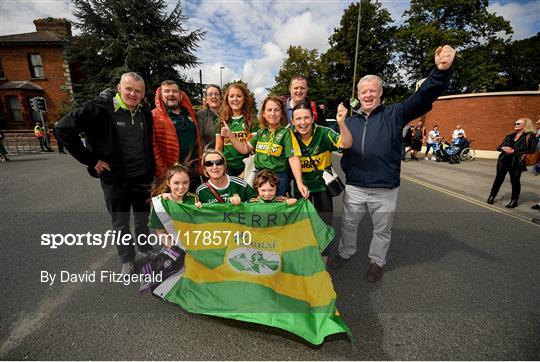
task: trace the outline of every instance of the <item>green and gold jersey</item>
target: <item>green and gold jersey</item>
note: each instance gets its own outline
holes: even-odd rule
[[[337,150],[341,141],[341,135],[327,127],[314,125],[312,136],[306,143],[298,137],[302,154],[301,158],[302,176],[303,182],[308,188],[310,192],[318,192],[326,190],[325,184],[322,178],[322,170],[331,166],[332,164],[331,156],[333,151]],[[315,170],[314,165],[319,171]],[[307,156],[310,155],[311,159]]]
[[[161,197],[161,202],[165,210],[169,210],[169,203],[178,203],[190,205],[193,205],[200,200],[197,195],[192,193],[188,193],[184,197],[181,202],[177,202],[171,199],[166,200]],[[151,208],[150,218],[148,226],[153,229],[165,229],[162,223],[154,209],[154,207]]]
[[[249,200],[255,196],[254,190],[242,179],[234,176],[230,176],[226,175],[228,178],[228,184],[223,188],[219,188],[214,185],[210,180],[208,181],[210,184],[223,199],[226,203],[229,198],[236,194],[238,194],[243,202]],[[196,192],[199,197],[200,202],[205,203],[215,203],[219,202],[216,197],[204,182],[197,188]]]
[[[223,153],[227,162],[228,167],[232,169],[243,169],[244,167],[243,159],[249,156],[239,153],[233,146],[228,138],[224,138]],[[244,130],[244,119],[242,115],[238,117],[233,117],[229,120],[228,125],[230,131],[238,141],[244,142],[244,143],[248,141],[250,137],[250,133],[255,131],[255,124],[253,124],[250,130]],[[216,124],[216,135],[221,135],[221,123]]]
[[[260,129],[253,138],[249,141],[255,150],[255,157],[254,162],[257,170],[268,169],[278,172],[283,172],[288,170],[288,158],[301,155],[299,145],[290,128],[281,127],[272,132],[269,128]]]

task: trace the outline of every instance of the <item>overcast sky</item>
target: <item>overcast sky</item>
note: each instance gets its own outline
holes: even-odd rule
[[[300,45],[323,52],[328,48],[328,38],[339,24],[343,12],[352,1],[322,1],[318,0],[282,1],[270,1],[210,0],[188,1],[182,0],[184,14],[189,17],[188,29],[200,28],[207,31],[205,40],[200,42],[196,54],[201,62],[200,66],[184,72],[198,82],[199,76],[199,69],[203,69],[203,83],[220,83],[220,66],[226,67],[222,70],[223,83],[240,78],[247,82],[259,101],[267,94],[265,89],[274,85],[274,78],[286,55],[287,48],[291,45]],[[72,20],[70,0],[0,0],[0,35],[31,32],[36,31],[32,21],[37,18],[52,17],[64,17]],[[514,30],[513,39],[521,39],[530,37],[540,31],[540,0],[522,0],[512,1],[500,0],[491,2],[490,9],[510,21]],[[401,24],[403,11],[408,9],[409,0],[399,0],[387,1],[382,0],[382,5],[389,10],[396,24]],[[167,1],[169,8],[173,8],[177,1]]]

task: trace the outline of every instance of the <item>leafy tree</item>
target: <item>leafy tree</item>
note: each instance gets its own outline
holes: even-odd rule
[[[83,77],[82,81],[74,84],[74,90],[77,101],[83,101],[91,98],[107,87],[117,83],[121,74],[127,71],[135,71],[145,79],[147,91],[153,91],[164,79],[173,79],[181,83],[185,80],[180,76],[179,69],[198,65],[198,59],[193,53],[199,41],[205,36],[200,29],[189,31],[183,27],[187,18],[183,15],[180,0],[169,15],[166,11],[166,0],[73,0],[74,14],[78,21],[74,24],[80,31],[80,35],[75,37],[68,48],[68,56],[82,71]]]
[[[504,90],[538,90],[540,83],[540,62],[537,60],[540,53],[540,32],[534,36],[523,40],[515,41],[508,46],[505,52],[504,56],[501,60],[505,77],[509,80]]]
[[[396,98],[403,94],[404,90],[400,85],[400,80],[397,76],[397,70],[393,56],[393,41],[396,28],[391,25],[393,20],[389,12],[378,2],[373,3],[368,0],[363,0],[359,3],[353,3],[345,11],[340,21],[340,25],[329,38],[330,48],[321,57],[321,70],[323,74],[324,94],[328,109],[336,110],[339,103],[343,101],[347,106],[351,95],[351,89],[353,80],[358,14],[361,9],[360,30],[357,70],[354,85],[363,76],[367,74],[376,74],[382,77],[385,83],[385,98]]]
[[[309,89],[308,94],[308,98],[316,100],[321,100],[325,98],[325,94],[323,94],[323,89],[321,75],[321,67],[319,57],[317,50],[309,50],[300,46],[289,46],[287,52],[287,56],[279,70],[275,78],[276,84],[267,90],[275,95],[280,96],[289,94],[289,86],[291,78],[298,75],[304,76],[307,80]]]
[[[508,41],[500,36],[501,32],[507,35],[513,33],[509,22],[502,17],[488,11],[488,0],[450,0],[446,1],[422,0],[411,0],[410,8],[404,12],[405,20],[404,25],[400,27],[397,33],[397,47],[403,67],[407,70],[410,84],[426,76],[433,67],[433,58],[435,50],[439,45],[448,44],[459,50],[450,92],[474,92],[490,90],[505,83],[505,78],[500,75],[500,66],[497,62]]]

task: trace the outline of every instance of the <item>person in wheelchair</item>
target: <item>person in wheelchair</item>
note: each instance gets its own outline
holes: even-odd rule
[[[448,162],[452,164],[460,162],[459,154],[461,150],[456,144],[452,144],[446,140],[441,136],[439,143],[434,152],[437,162]]]
[[[457,137],[454,142],[454,145],[459,147],[460,149],[460,151],[464,149],[469,147],[470,143],[463,133],[459,133]]]

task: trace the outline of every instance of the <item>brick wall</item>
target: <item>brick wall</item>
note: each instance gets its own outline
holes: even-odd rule
[[[4,48],[0,49],[0,56],[5,76],[5,81],[17,81],[28,80],[44,89],[42,96],[46,98],[48,110],[45,114],[47,122],[52,124],[56,121],[63,107],[69,105],[71,96],[71,81],[69,78],[69,70],[66,70],[66,66],[62,48],[58,46],[33,46],[31,47],[22,47]],[[41,57],[45,76],[44,79],[31,78],[30,68],[28,62],[28,53],[39,53]],[[8,108],[3,107],[6,113]],[[26,114],[27,110],[23,113]]]
[[[530,118],[534,123],[540,115],[540,92],[522,92],[505,92],[461,95],[457,96],[447,96],[441,97],[434,103],[432,111],[425,115],[425,126],[428,131],[437,123],[442,136],[450,140],[456,125],[460,124],[466,132],[468,138],[473,140],[472,147],[478,150],[495,150],[507,133],[513,132],[513,122],[520,118]]]

